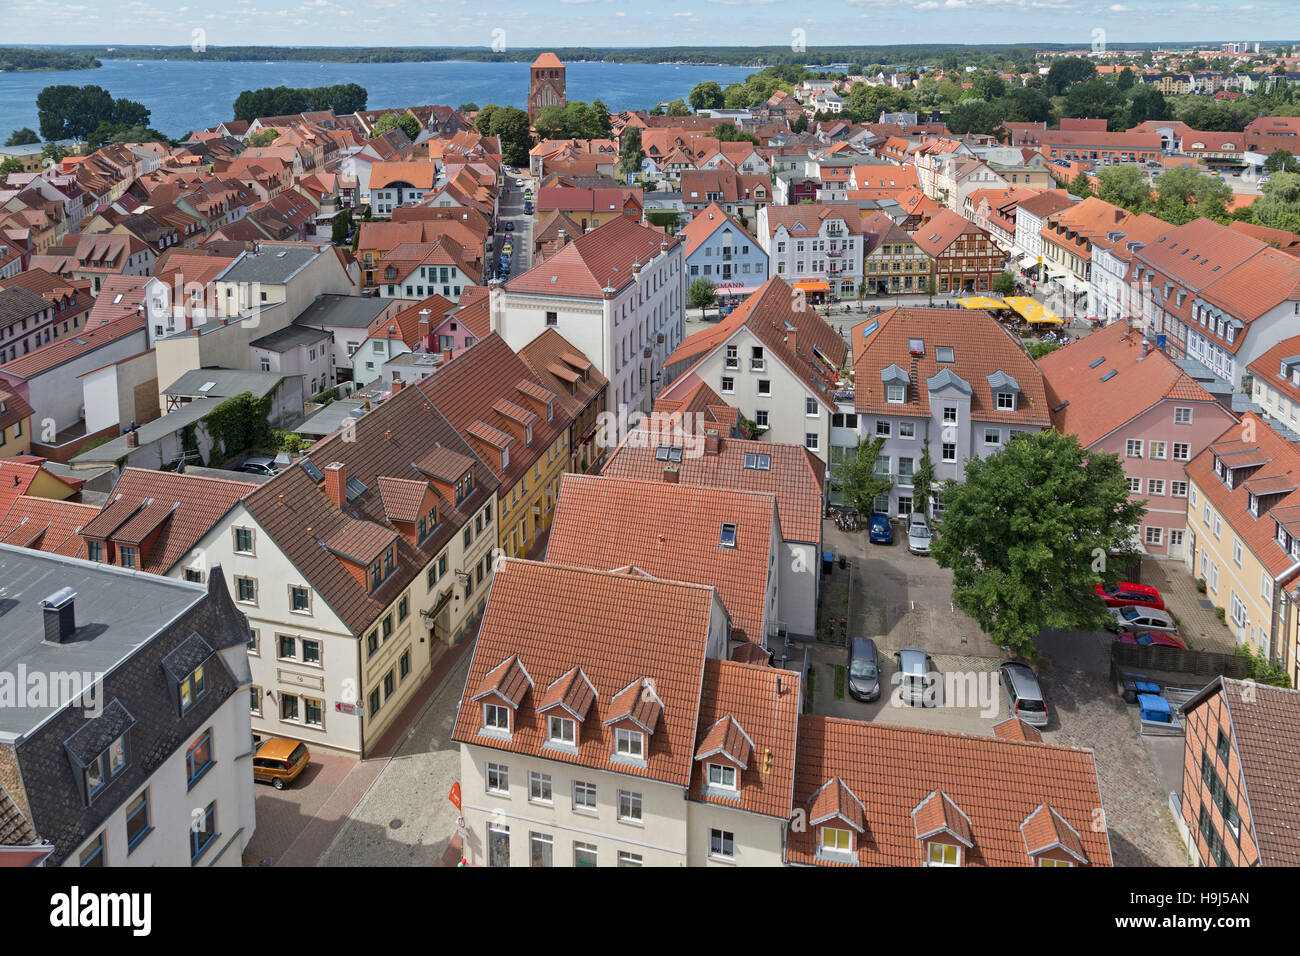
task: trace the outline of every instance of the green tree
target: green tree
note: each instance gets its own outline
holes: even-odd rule
[[[503,161],[510,166],[521,167],[528,165],[528,155],[532,142],[528,114],[520,108],[490,104],[481,109],[475,119],[475,128],[482,135],[500,138]]]
[[[1143,84],[1131,90],[1126,126],[1133,127],[1149,120],[1172,120],[1173,112],[1161,91],[1154,86]]]
[[[331,242],[338,247],[346,243],[348,235],[352,228],[352,210],[344,207],[335,217],[332,225],[331,236]]]
[[[930,497],[934,486],[935,474],[933,465],[927,445],[923,450],[921,457],[916,466],[913,476],[913,508],[928,516],[930,512]]]
[[[1100,167],[1096,174],[1098,181],[1097,196],[1105,201],[1135,212],[1149,199],[1150,189],[1146,176],[1138,166],[1131,164],[1123,164],[1115,166]]]
[[[1002,271],[995,279],[993,285],[993,291],[1000,296],[1009,296],[1015,293],[1016,286],[1015,277],[1013,273],[1009,271]]]
[[[1231,188],[1217,176],[1204,173],[1193,167],[1177,167],[1160,174],[1153,183],[1158,197],[1143,209],[1174,225],[1181,225],[1200,217],[1210,218],[1222,222],[1228,219],[1226,204],[1232,196]]]
[[[855,450],[834,466],[832,474],[833,486],[841,492],[844,499],[863,516],[875,511],[874,505],[877,498],[888,495],[892,487],[892,478],[888,475],[880,475],[875,472],[879,455],[884,443],[884,437],[874,437],[869,441],[859,440]]]
[[[1278,149],[1265,160],[1264,168],[1268,173],[1283,172],[1295,173],[1300,171],[1300,162],[1290,151],[1283,149]]]
[[[715,128],[714,133],[721,142],[747,141],[756,145],[761,145],[756,135],[738,129],[734,124],[722,123]]]
[[[462,113],[476,113],[479,108],[477,104],[471,101],[471,102],[464,103],[457,107],[457,112]]]
[[[280,131],[272,127],[260,130],[248,138],[246,145],[253,148],[257,148],[269,146],[280,136]]]
[[[24,169],[22,161],[15,157],[9,157],[0,162],[0,177],[5,177],[12,173],[21,173]]]
[[[969,133],[980,133],[991,134],[999,128],[1004,120],[1002,110],[995,104],[978,99],[966,99],[957,103],[945,118],[950,131],[960,134]]]
[[[1035,640],[1045,628],[1099,630],[1110,618],[1104,606],[1092,595],[1096,583],[1116,581],[1126,560],[1133,557],[1131,538],[1146,508],[1130,501],[1126,474],[1117,456],[1083,450],[1075,436],[1047,431],[1018,435],[997,455],[967,460],[964,482],[946,481],[941,490],[944,532],[932,542],[932,553],[939,565],[954,572],[953,603],[973,618],[997,645],[1029,658],[1037,655]]]
[[[1046,92],[1052,96],[1062,95],[1070,87],[1093,79],[1096,75],[1096,67],[1091,61],[1078,57],[1065,57],[1055,59],[1050,66],[1045,82]]]
[[[689,95],[689,101],[692,107],[696,112],[706,109],[722,109],[725,104],[725,98],[719,83],[712,81],[706,81],[698,84],[692,89]]]
[[[1133,88],[1136,82],[1136,75],[1131,67],[1125,66],[1118,75],[1116,81],[1116,87],[1122,91],[1127,91]]]
[[[102,87],[91,85],[86,86],[56,85],[43,88],[36,101],[41,138],[48,141],[70,138],[87,138],[103,124],[145,127],[149,121],[150,111],[140,103],[125,99],[115,99]]]
[[[1300,174],[1283,172],[1270,175],[1270,181],[1261,187],[1263,195],[1249,207],[1253,222],[1261,225],[1300,233]]]
[[[809,124],[807,115],[801,111],[790,125],[791,132],[797,135],[804,133],[807,129]]]
[[[1113,85],[1103,80],[1097,79],[1071,86],[1065,94],[1061,115],[1076,118],[1105,118],[1109,129],[1114,130],[1123,128],[1129,104],[1126,96]]]
[[[13,132],[5,142],[5,146],[13,146],[34,145],[40,142],[38,135],[34,131],[29,128],[23,127]]]
[[[371,131],[370,138],[374,138],[396,129],[400,129],[407,136],[408,140],[414,141],[419,134],[421,127],[415,116],[408,111],[404,113],[388,113],[382,116],[375,124]]]
[[[702,309],[702,316],[706,315],[707,306],[713,304],[716,294],[716,286],[709,280],[705,278],[698,278],[692,282],[688,288],[688,299],[692,307]]]
[[[1080,172],[1069,185],[1069,192],[1083,200],[1093,195],[1089,178],[1086,172]]]
[[[679,98],[671,101],[667,104],[666,113],[670,116],[685,116],[690,114],[690,108],[684,99]]]
[[[1051,122],[1053,118],[1051,99],[1041,90],[1030,87],[1018,87],[1011,90],[1001,102],[1005,120],[1016,122]]]
[[[641,136],[640,127],[630,125],[624,128],[620,143],[620,157],[618,165],[618,172],[625,176],[638,174],[643,166],[645,155],[641,147]]]
[[[1026,350],[1030,357],[1036,361],[1048,354],[1055,351],[1061,347],[1059,343],[1043,341],[1037,341],[1029,343],[1026,347]]]

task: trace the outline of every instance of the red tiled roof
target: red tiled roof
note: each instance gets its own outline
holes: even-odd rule
[[[652,779],[686,788],[690,783],[714,591],[710,588],[625,574],[592,571],[504,558],[495,572],[490,599],[481,623],[466,686],[483,689],[488,672],[515,654],[535,682],[535,693],[578,665],[594,687],[595,696],[573,752],[544,747],[547,737],[546,721],[525,700],[512,717],[510,738],[483,732],[481,708],[461,706],[451,738],[459,742]],[[654,732],[647,737],[644,761],[614,759],[614,731],[603,722],[624,708],[614,707],[615,697],[642,679],[649,680],[663,709]],[[658,648],[653,656],[643,653],[649,645]]]
[[[1042,738],[1039,731],[1019,718],[1012,717],[995,724],[992,729],[996,738],[1007,740],[1016,740],[1026,742],[1041,742]]]
[[[691,799],[784,819],[790,819],[794,771],[796,725],[800,708],[800,683],[788,673],[772,668],[710,658],[706,660],[694,751],[695,761],[690,793]],[[724,754],[739,765],[737,794],[733,795],[708,786],[707,758],[713,754]]]
[[[644,226],[625,216],[618,216],[573,241],[529,271],[508,282],[505,291],[599,298],[606,287],[620,290],[635,278],[634,265],[647,263],[662,252],[664,245],[670,246],[682,240],[676,238],[666,239],[663,233]]]
[[[1107,832],[1092,829],[1096,809],[1103,806],[1092,751],[876,723],[806,715],[800,717],[794,795],[795,807],[808,809],[810,821],[837,812],[853,821],[854,802],[838,789],[837,780],[861,806],[860,835],[854,840],[856,861],[861,865],[890,866],[921,865],[925,850],[913,812],[939,790],[966,817],[970,847],[963,852],[963,866],[1023,866],[1032,864],[1021,824],[1043,804],[1051,805],[1078,834],[1089,866],[1109,866],[1112,862]],[[790,831],[787,860],[793,863],[827,863],[817,855],[818,828],[813,824],[801,832]],[[949,813],[946,806],[943,818],[953,824],[962,815]]]
[[[821,540],[822,494],[826,465],[801,446],[723,437],[718,441],[718,453],[695,456],[684,454],[678,472],[679,484],[775,494],[783,540],[819,544]],[[611,454],[602,468],[602,476],[662,481],[664,462],[656,460],[656,443],[641,435],[629,435]],[[744,467],[746,454],[770,455],[770,469],[763,470]],[[639,429],[649,430],[654,422],[642,420]]]
[[[633,566],[657,578],[705,584],[715,587],[732,620],[734,638],[762,642],[770,558],[778,549],[772,535],[776,520],[776,500],[772,494],[696,487],[662,481],[647,481],[566,474],[562,480],[546,554],[546,562],[605,570]],[[724,523],[735,525],[735,547],[720,546],[720,534]]]
[[[1144,355],[1143,334],[1118,321],[1040,359],[1038,365],[1043,377],[1049,409],[1060,409],[1051,413],[1052,423],[1059,432],[1076,435],[1085,449],[1162,401],[1201,402],[1223,408],[1203,387],[1183,371],[1162,351],[1151,346]]]
[[[575,419],[601,392],[608,384],[607,378],[576,347],[572,345],[554,328],[546,328],[529,343],[518,350],[518,356],[529,368],[541,384],[555,395],[556,399]]]
[[[684,255],[689,257],[708,239],[721,229],[729,228],[749,241],[755,249],[760,248],[757,240],[732,217],[723,211],[715,202],[696,214],[680,233],[685,241]]]
[[[1021,346],[987,312],[971,311],[961,317],[961,325],[954,326],[952,310],[901,307],[889,310],[854,327],[851,338],[855,352],[855,406],[859,412],[929,418],[930,410],[928,380],[945,372],[963,379],[971,388],[970,420],[1048,427],[1051,422],[1041,373]],[[998,409],[988,377],[999,371],[1012,377],[1021,390],[1014,411]],[[907,401],[903,404],[888,404],[882,373],[894,364],[908,374]],[[954,348],[954,362],[939,363],[936,349],[946,346]],[[910,341],[920,338],[925,354],[910,356]]]
[[[85,557],[85,543],[78,532],[97,515],[100,509],[95,505],[20,495],[13,498],[6,514],[0,515],[0,543],[30,548],[71,557]],[[4,499],[0,495],[0,508]]]

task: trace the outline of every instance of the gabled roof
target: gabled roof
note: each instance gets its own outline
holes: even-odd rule
[[[710,588],[620,573],[592,571],[506,558],[498,564],[465,686],[483,689],[488,672],[515,654],[535,682],[534,694],[578,666],[596,691],[573,752],[545,746],[548,730],[535,707],[521,706],[513,718],[510,738],[480,733],[483,720],[478,708],[461,706],[451,738],[458,742],[656,780],[686,788],[690,783],[711,613],[715,592]],[[645,742],[645,761],[614,760],[614,726],[604,722],[625,708],[614,706],[617,696],[642,680],[653,681],[654,693],[663,709]],[[655,645],[662,652],[646,656],[643,648]],[[672,642],[661,640],[664,633],[673,634]]]
[[[854,820],[855,803],[861,810],[860,837],[854,841],[857,864],[873,866],[914,866],[923,863],[925,847],[917,832],[940,820],[970,842],[961,859],[964,866],[1032,866],[1021,824],[1042,804],[1050,804],[1077,833],[1089,866],[1112,866],[1107,832],[1092,828],[1096,808],[1103,807],[1092,750],[936,731],[882,723],[806,715],[800,717],[794,795],[795,806],[808,809],[810,826],[802,832],[790,831],[786,861],[793,863],[835,865],[817,855],[819,817]],[[890,767],[887,781],[882,782],[881,767]]]
[[[1039,359],[1038,367],[1041,371],[1054,427],[1063,433],[1076,435],[1085,449],[1164,400],[1207,403],[1222,409],[1211,394],[1175,364],[1166,353],[1147,343],[1145,357],[1142,332],[1117,321]],[[1231,413],[1223,409],[1224,424],[1231,420]]]
[[[798,309],[792,289],[780,276],[774,276],[716,325],[688,336],[665,361],[665,367],[686,363],[692,368],[726,343],[740,328],[745,328],[762,343],[768,353],[787,367],[820,402],[829,407],[838,370],[847,363],[848,347],[841,335],[814,309]]]
[[[627,216],[616,216],[599,227],[579,237],[532,269],[507,283],[506,291],[592,298],[600,298],[607,287],[620,290],[635,279],[634,266],[645,264],[681,239],[666,238],[662,232],[643,226]]]
[[[608,383],[607,379],[583,353],[571,344],[554,328],[546,328],[529,343],[518,350],[518,356],[529,368],[542,386],[554,393],[559,402],[575,419]]]
[[[13,498],[6,514],[0,516],[0,543],[29,548],[71,557],[85,558],[85,543],[78,532],[100,512],[98,505],[20,495]]]
[[[694,487],[677,483],[567,474],[563,477],[548,542],[547,562],[606,570],[632,565],[656,577],[714,586],[731,617],[734,638],[762,642],[769,563],[778,543],[772,540],[777,505],[773,494]],[[720,546],[722,524],[735,525],[735,547]],[[593,515],[611,534],[592,534]]]
[[[925,253],[933,258],[937,258],[948,253],[949,248],[960,238],[967,236],[979,237],[988,235],[986,231],[957,213],[950,210],[942,210],[912,234],[913,240]]]
[[[855,325],[851,334],[855,358],[855,406],[860,413],[929,417],[930,413],[930,390],[951,386],[971,394],[970,420],[1046,427],[1050,422],[1042,375],[1022,347],[986,311],[965,312],[959,325],[953,322],[951,310],[899,307]],[[889,404],[881,373],[892,366],[911,370],[906,403]],[[998,372],[1011,377],[1020,387],[1015,410],[999,410],[988,378]],[[939,362],[937,352],[945,346],[953,350],[953,362]],[[925,354],[912,356],[911,343],[919,339]]]
[[[766,493],[775,495],[783,540],[809,543],[821,543],[822,493],[826,465],[801,446],[723,437],[719,440],[717,454],[684,455],[677,472],[679,484]],[[643,420],[638,426],[639,434],[629,434],[611,454],[602,469],[601,476],[638,479],[663,482],[664,462],[656,459],[656,442],[646,437],[655,426],[654,420]],[[746,455],[766,455],[770,460],[768,469],[745,468]]]
[[[698,214],[680,231],[686,243],[684,253],[688,258],[707,240],[723,228],[727,228],[752,243],[755,249],[759,248],[759,242],[736,220],[727,214],[716,203],[712,203]]]

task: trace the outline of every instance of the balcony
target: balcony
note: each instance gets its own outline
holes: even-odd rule
[[[842,255],[844,250],[834,249],[830,249],[826,251],[826,255],[833,257],[838,257]]]

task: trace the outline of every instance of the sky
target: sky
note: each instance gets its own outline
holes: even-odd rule
[[[653,4],[631,0],[225,0],[218,4],[181,0],[0,0],[1,43],[191,45],[199,38],[211,46],[270,45],[319,46],[469,46],[486,47],[726,45],[863,45],[905,43],[1058,43],[1136,45],[1155,41],[1258,40],[1263,44],[1300,37],[1300,0],[659,0]]]

